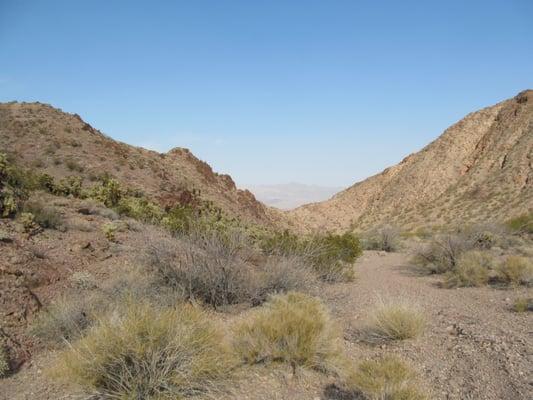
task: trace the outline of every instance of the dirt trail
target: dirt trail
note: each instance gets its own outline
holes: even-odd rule
[[[375,252],[366,252],[357,264],[358,280],[353,284],[330,288],[326,295],[337,317],[344,323],[350,356],[356,359],[390,352],[398,354],[412,362],[423,375],[435,399],[533,399],[533,344],[532,339],[533,329],[531,313],[520,314],[510,311],[511,300],[520,295],[532,294],[532,289],[500,290],[489,288],[442,289],[437,286],[440,278],[416,276],[413,270],[408,267],[409,255],[397,253],[389,254]],[[428,319],[428,328],[422,337],[413,340],[378,346],[365,343],[358,339],[357,329],[363,327],[365,317],[378,297],[393,299],[406,299],[419,305],[424,311]]]
[[[407,267],[409,255],[398,253],[365,252],[356,265],[358,277],[354,283],[327,286],[321,294],[343,326],[345,334],[347,354],[355,361],[388,353],[394,353],[410,361],[421,374],[432,394],[432,399],[477,400],[524,400],[533,398],[533,327],[531,313],[518,314],[509,310],[514,297],[533,294],[531,289],[500,290],[487,288],[442,289],[437,286],[439,277],[418,277]],[[281,400],[298,399],[327,400],[342,399],[332,390],[323,390],[334,380],[313,372],[303,372],[297,380],[292,379],[289,369],[256,367],[246,371],[245,377],[233,388],[231,395],[216,397],[220,399],[277,399]],[[356,331],[364,325],[365,316],[372,308],[378,297],[389,299],[406,299],[420,305],[429,320],[427,330],[420,338],[391,344],[371,345],[361,340]],[[79,399],[79,397],[66,394],[66,389],[50,383],[41,372],[51,360],[49,356],[38,357],[31,367],[0,383],[0,399]]]

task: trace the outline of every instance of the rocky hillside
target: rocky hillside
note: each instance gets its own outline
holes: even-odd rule
[[[328,201],[306,205],[289,213],[295,220],[311,229],[323,228],[341,230],[352,227],[363,229],[380,224],[389,223],[412,229],[422,226],[492,221],[502,220],[533,209],[533,90],[527,90],[510,99],[470,114],[446,130],[440,137],[420,151],[405,158],[402,162],[339,193]]]
[[[177,203],[186,204],[196,196],[208,201],[219,207],[230,217],[237,217],[245,221],[272,226],[279,222],[282,217],[280,213],[265,206],[256,200],[252,192],[237,189],[230,175],[216,174],[208,164],[198,159],[186,148],[175,148],[166,153],[159,153],[112,140],[85,122],[77,115],[69,114],[45,104],[37,103],[13,103],[0,104],[0,150],[12,156],[18,164],[34,168],[58,178],[70,175],[83,176],[85,185],[90,185],[100,174],[109,173],[125,186],[142,191],[163,206],[171,206]]]

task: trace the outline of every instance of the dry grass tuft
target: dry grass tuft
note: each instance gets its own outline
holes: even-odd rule
[[[0,340],[0,378],[5,377],[10,372],[10,368],[9,364],[8,355],[3,343]]]
[[[341,342],[341,333],[320,300],[300,293],[292,292],[287,294],[274,296],[266,303],[237,325],[234,332],[234,349],[243,361],[248,364],[279,362],[286,363],[292,366],[294,373],[299,366],[332,372],[336,371],[342,359]]]
[[[176,399],[213,391],[220,389],[224,381],[230,377],[234,363],[228,347],[224,343],[224,336],[202,311],[190,305],[183,305],[173,309],[156,309],[148,305],[130,303],[121,316],[113,316],[103,320],[82,339],[72,345],[70,349],[62,354],[55,373],[67,382],[73,382],[102,397],[113,399]]]
[[[533,282],[533,265],[529,258],[517,256],[509,256],[497,267],[497,280],[507,285],[513,286],[524,285],[531,285]]]
[[[456,287],[476,287],[486,285],[489,281],[489,274],[494,265],[494,261],[490,254],[479,251],[468,251],[461,255],[458,260],[457,264],[454,269],[446,274],[444,282],[444,286],[449,288]]]
[[[387,356],[380,359],[365,361],[361,362],[357,368],[353,372],[349,374],[346,380],[346,384],[348,388],[357,392],[361,393],[370,400],[423,400],[428,398],[420,389],[415,371],[401,360],[395,357]]]
[[[522,297],[516,299],[513,305],[513,310],[516,312],[522,312],[533,311],[533,298],[526,298]]]
[[[426,319],[418,307],[404,301],[392,301],[386,302],[379,300],[378,304],[370,314],[368,323],[364,331],[367,340],[377,342],[391,340],[403,340],[417,337],[424,331],[426,324]]]

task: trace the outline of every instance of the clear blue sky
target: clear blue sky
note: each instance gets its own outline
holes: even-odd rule
[[[348,185],[397,162],[438,136],[445,128],[469,112],[515,95],[520,90],[533,87],[533,0],[362,1],[307,0],[254,1],[195,0],[185,1],[46,1],[0,0],[0,101],[41,101],[81,115],[89,123],[116,139],[162,151],[176,146],[187,147],[220,172],[230,173],[240,185],[293,182],[337,186]]]

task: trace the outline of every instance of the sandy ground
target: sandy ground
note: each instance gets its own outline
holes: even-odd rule
[[[533,398],[533,317],[531,313],[515,313],[510,310],[512,301],[519,296],[533,296],[533,289],[500,290],[492,288],[442,289],[437,286],[439,277],[418,277],[408,266],[408,255],[399,253],[366,252],[357,263],[358,279],[352,283],[327,286],[322,295],[344,328],[347,354],[355,361],[388,353],[394,353],[411,362],[421,375],[433,399],[494,399],[524,400]],[[276,368],[256,367],[250,369],[228,394],[214,396],[220,399],[306,399],[317,400],[350,399],[333,388],[334,379],[312,372],[301,372],[297,378],[292,377],[289,370],[282,367]],[[363,341],[357,331],[364,326],[365,317],[378,299],[405,299],[417,304],[427,316],[429,326],[420,338],[390,344],[369,344]],[[0,382],[0,400],[39,399],[47,400],[70,399],[89,399],[85,396],[70,394],[68,389],[51,382],[44,374],[53,357],[45,353],[17,374]]]

